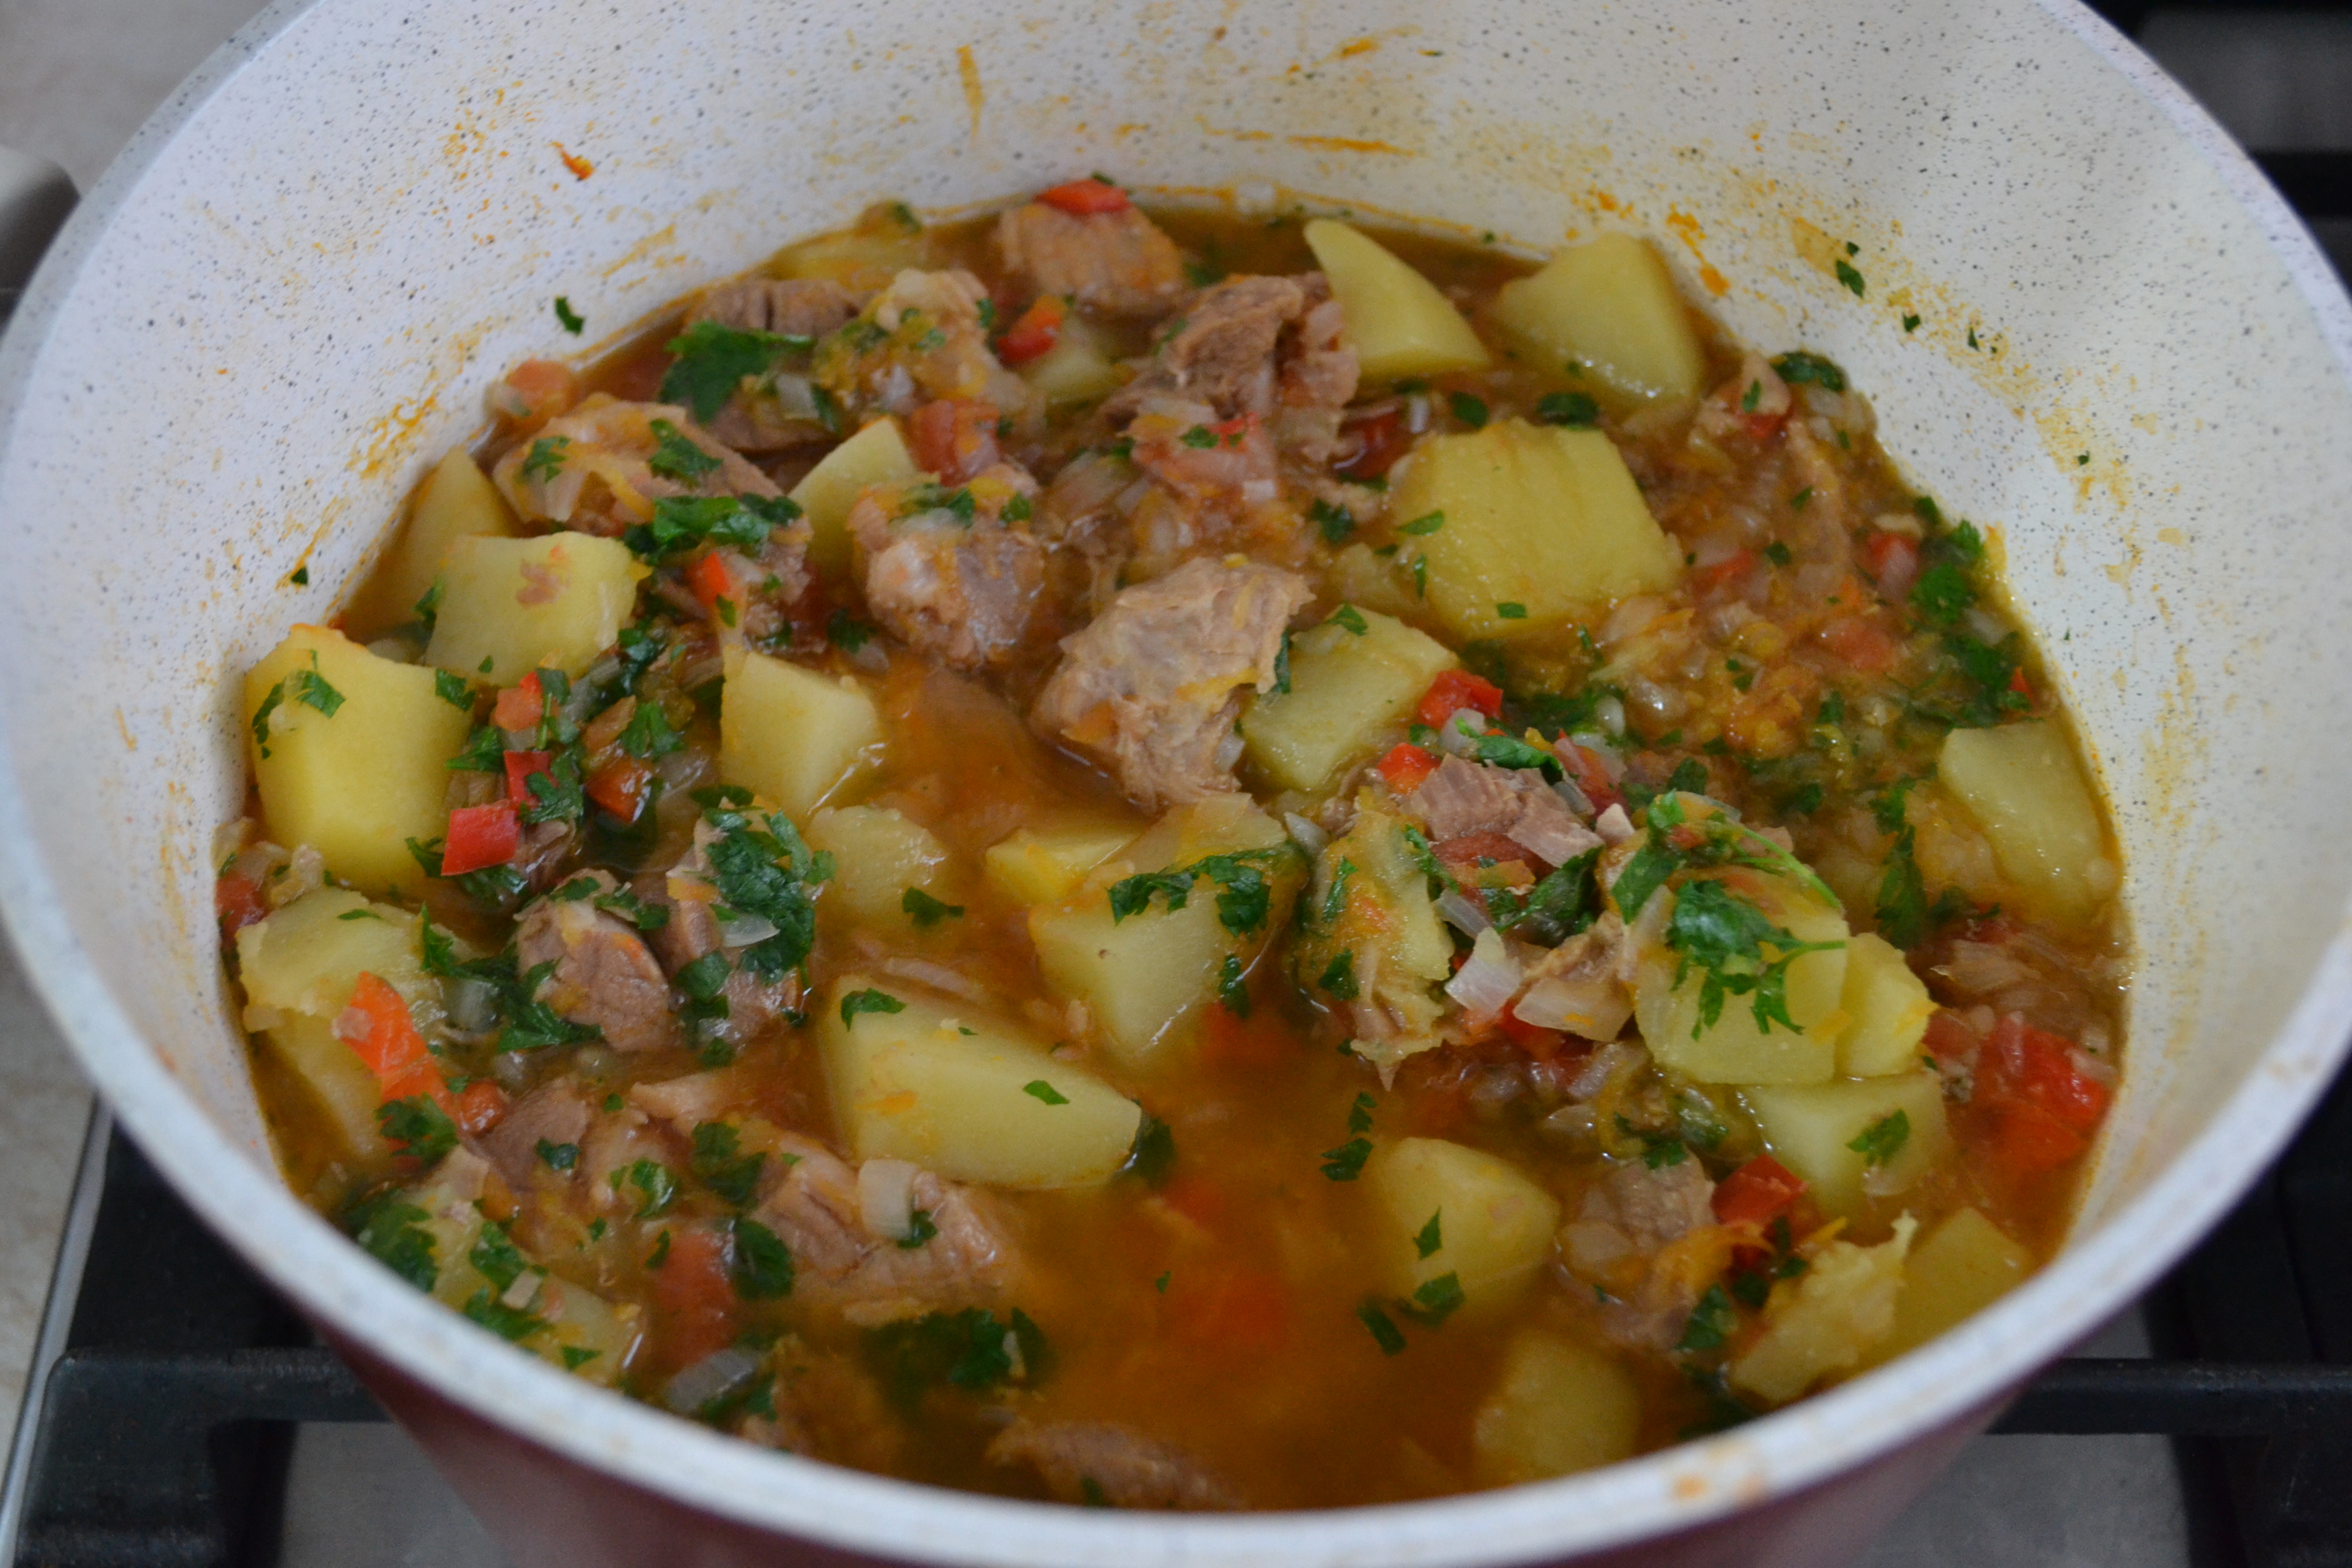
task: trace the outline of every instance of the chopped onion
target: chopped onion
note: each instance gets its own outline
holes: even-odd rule
[[[1625,713],[1622,701],[1612,694],[1602,698],[1595,706],[1594,715],[1610,733],[1622,735],[1625,731]]]
[[[1564,776],[1552,784],[1553,791],[1580,816],[1590,820],[1596,813],[1591,800],[1571,777]]]
[[[1640,1047],[1612,1041],[1594,1053],[1576,1078],[1569,1086],[1569,1092],[1577,1100],[1590,1100],[1599,1095],[1616,1073],[1638,1060],[1643,1053]]]
[[[1571,742],[1592,757],[1609,781],[1613,784],[1622,777],[1625,768],[1623,759],[1603,735],[1591,732],[1578,732],[1569,737]],[[1621,708],[1618,714],[1619,726],[1622,730],[1622,713]]]
[[[1489,1016],[1500,1013],[1518,990],[1522,978],[1520,968],[1508,951],[1500,934],[1491,929],[1477,933],[1470,956],[1444,987],[1446,994],[1474,1016]]]
[[[498,994],[496,987],[487,980],[465,976],[446,977],[442,983],[444,1001],[450,1022],[456,1028],[469,1034],[483,1034],[496,1024],[498,1017]]]
[[[1632,841],[1637,835],[1622,803],[1614,803],[1595,820],[1594,828],[1605,844],[1614,847]]]
[[[760,1358],[745,1349],[730,1345],[677,1373],[663,1389],[662,1403],[677,1415],[689,1415],[745,1384],[759,1371]]]
[[[1286,812],[1283,819],[1290,837],[1310,855],[1318,855],[1329,841],[1329,836],[1321,826],[1297,812]]]
[[[1438,743],[1445,751],[1456,756],[1468,757],[1475,753],[1479,738],[1485,734],[1486,727],[1486,716],[1476,709],[1464,708],[1455,710],[1438,730]],[[1466,719],[1468,729],[1463,727]]]
[[[776,936],[778,929],[773,922],[761,916],[730,910],[727,917],[718,919],[716,922],[721,944],[729,949],[740,949]]]
[[[889,1159],[871,1159],[860,1166],[856,1179],[862,1223],[871,1237],[896,1240],[907,1237],[913,1229],[912,1188],[920,1168],[909,1162]]]
[[[1609,974],[1576,976],[1557,975],[1539,980],[1519,997],[1512,1010],[1516,1018],[1537,1026],[1561,1030],[1585,1039],[1612,1040],[1631,1016],[1632,1009],[1622,986]]]
[[[922,959],[900,955],[893,955],[877,960],[875,967],[886,973],[912,980],[949,994],[970,1000],[982,1001],[983,994],[978,985],[956,971],[941,964]]]
[[[1477,900],[1473,900],[1457,888],[1451,888],[1435,901],[1436,910],[1448,924],[1475,938],[1481,932],[1491,929],[1492,921]]]

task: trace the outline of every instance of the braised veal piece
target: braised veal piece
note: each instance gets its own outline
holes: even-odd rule
[[[493,433],[433,470],[386,558],[334,627],[299,626],[246,678],[256,795],[222,849],[217,906],[287,1175],[388,1268],[528,1353],[761,1445],[948,1485],[1133,1508],[1298,1507],[1402,1499],[1568,1473],[1742,1420],[1911,1349],[2003,1293],[2053,1247],[2117,1074],[2122,976],[2113,852],[2062,713],[1992,591],[1981,533],[1901,483],[1836,363],[1725,343],[1639,239],[1604,236],[1544,264],[1331,221],[1145,212],[1091,179],[979,223],[929,229],[896,205],[691,298],[659,331],[583,372],[533,360],[492,389]]]

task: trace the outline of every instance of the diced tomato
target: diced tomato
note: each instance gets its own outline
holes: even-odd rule
[[[661,1331],[653,1339],[674,1368],[690,1365],[727,1346],[735,1338],[738,1300],[730,1277],[728,1240],[719,1231],[681,1221],[670,1230],[670,1247],[660,1268],[651,1271],[654,1303]]]
[[[508,751],[504,755],[509,799],[520,805],[529,804],[531,798],[527,787],[527,781],[533,773],[545,773],[549,772],[552,753],[541,751]]]
[[[2034,699],[2034,692],[2022,669],[2013,670],[2009,685],[2010,690],[2024,698],[2030,702]]]
[[[404,1000],[388,983],[372,973],[362,973],[358,978],[344,1015],[337,1020],[336,1031],[376,1078],[385,1102],[427,1095],[445,1111],[456,1115],[457,1106]]]
[[[2084,1152],[2106,1109],[2110,1092],[2107,1086],[2080,1071],[2067,1039],[2027,1026],[2020,1015],[2003,1016],[1979,1058],[1973,1103],[1990,1117],[1991,1153],[2000,1166],[2014,1178],[2057,1169]]]
[[[1015,367],[1044,356],[1056,346],[1066,318],[1066,309],[1061,297],[1047,294],[1034,300],[996,342],[995,349],[1002,363]]]
[[[941,399],[920,405],[908,420],[916,465],[948,485],[959,485],[999,461],[996,437],[997,410],[988,404],[967,400]]]
[[[268,911],[258,887],[251,880],[242,876],[229,875],[216,879],[215,899],[215,910],[224,939],[233,938],[238,931],[266,918]]]
[[[1866,537],[1861,549],[1864,566],[1883,595],[1891,599],[1901,599],[1908,591],[1916,573],[1918,557],[1916,542],[1902,534],[1873,530]]]
[[[1948,1009],[1938,1008],[1928,1019],[1924,1038],[1925,1047],[1931,1055],[1945,1060],[1962,1060],[1979,1046],[1979,1042],[1975,1033]]]
[[[1422,699],[1416,713],[1421,722],[1433,728],[1441,728],[1454,713],[1464,709],[1474,709],[1490,721],[1499,717],[1504,694],[1497,686],[1468,671],[1456,668],[1439,674]]]
[[[1769,1154],[1759,1154],[1727,1176],[1717,1187],[1711,1201],[1717,1220],[1726,1225],[1753,1224],[1760,1226],[1787,1213],[1802,1192],[1806,1184]]]
[[[1727,558],[1695,572],[1692,578],[1693,592],[1704,594],[1725,588],[1739,582],[1754,570],[1759,559],[1754,551],[1743,549]]]
[[[1185,1172],[1176,1174],[1160,1188],[1159,1195],[1171,1207],[1197,1224],[1213,1230],[1221,1225],[1227,1212],[1227,1193],[1209,1178],[1195,1173]]]
[[[1432,847],[1437,859],[1462,874],[1475,868],[1482,860],[1500,865],[1515,861],[1524,863],[1530,858],[1530,852],[1499,832],[1485,831],[1463,835],[1441,841]]]
[[[518,731],[532,728],[540,722],[544,713],[543,694],[537,672],[533,670],[514,687],[499,691],[494,704],[491,721],[502,731]]]
[[[516,424],[519,433],[527,434],[537,429],[572,406],[580,395],[580,382],[572,369],[558,361],[527,360],[510,371],[491,395],[494,406]]]
[[[1401,742],[1391,750],[1377,765],[1377,769],[1391,789],[1399,794],[1410,794],[1440,766],[1441,759],[1437,754],[1423,747],[1407,742]]]
[[[1124,210],[1131,205],[1126,190],[1100,178],[1089,178],[1067,183],[1039,193],[1036,200],[1074,216],[1086,216]]]
[[[1244,438],[1263,424],[1261,416],[1254,412],[1246,412],[1230,419],[1212,425],[1207,428],[1227,447],[1239,447]]]
[[[1530,1024],[1517,1017],[1514,1012],[1507,1008],[1497,1016],[1496,1025],[1503,1037],[1539,1060],[1549,1060],[1568,1049],[1569,1037],[1562,1031]]]
[[[1334,470],[1343,477],[1359,481],[1379,479],[1413,445],[1414,437],[1405,426],[1400,411],[1391,408],[1368,417],[1348,423],[1342,428],[1342,456],[1334,460]]]
[[[456,1120],[461,1131],[470,1136],[477,1136],[492,1129],[502,1120],[510,1106],[509,1097],[498,1084],[487,1079],[476,1079],[457,1098]]]
[[[1874,616],[1848,616],[1831,621],[1818,635],[1822,643],[1856,670],[1879,675],[1892,669],[1902,657],[1901,642]]]
[[[520,848],[520,824],[513,802],[500,801],[479,806],[452,809],[443,855],[443,876],[453,877],[510,861]]]
[[[1759,444],[1769,440],[1780,432],[1785,419],[1785,415],[1772,415],[1751,414],[1744,416],[1742,421],[1750,438]]]
[[[1291,1312],[1290,1289],[1281,1276],[1267,1270],[1237,1265],[1221,1268],[1197,1269],[1180,1275],[1170,1294],[1176,1311],[1172,1328],[1177,1336],[1196,1344],[1236,1350],[1265,1352],[1277,1349],[1287,1339]]]
[[[731,600],[736,590],[725,563],[714,553],[705,553],[687,570],[686,580],[707,615],[716,614],[719,602],[723,598]]]
[[[1587,749],[1567,740],[1555,744],[1555,751],[1579,787],[1598,813],[1622,803],[1623,795],[1612,782],[1599,758]]]
[[[586,777],[586,793],[598,806],[622,822],[635,823],[643,810],[655,773],[649,763],[620,753],[593,769]]]

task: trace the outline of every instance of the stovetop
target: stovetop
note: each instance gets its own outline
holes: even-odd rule
[[[506,1568],[504,1558],[417,1450],[273,1293],[214,1241],[100,1111],[93,1117],[0,1503],[1,1568]],[[2198,1252],[2143,1301],[2036,1384],[1863,1559],[1874,1568],[2352,1568],[2352,1079],[2344,1080],[2282,1163]],[[2256,153],[2342,268],[2352,268],[2352,5],[2185,9],[2110,0],[2099,7],[2137,38]],[[184,71],[250,13],[255,0],[95,0],[45,6],[0,3],[0,138],[52,153],[87,181]]]

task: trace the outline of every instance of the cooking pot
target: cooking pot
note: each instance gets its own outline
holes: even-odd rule
[[[2352,765],[2352,531],[2348,303],[2307,236],[2210,121],[2113,31],[2068,0],[1829,0],[1779,9],[1698,0],[1355,0],[1344,6],[1184,0],[703,4],[322,0],[274,6],[192,78],[89,196],[33,281],[0,357],[0,897],[26,966],[116,1115],[193,1205],[356,1360],[519,1563],[1136,1564],[1836,1563],[1858,1549],[2032,1371],[2137,1295],[2221,1215],[2287,1138],[2340,1058],[2352,1001],[2344,784]],[[1620,226],[1653,235],[1686,288],[1748,342],[1833,355],[1876,403],[1888,447],[1922,488],[1990,531],[2114,807],[2137,956],[2126,1075],[2070,1243],[2042,1274],[1950,1336],[1813,1400],[1726,1434],[1570,1479],[1411,1506],[1228,1518],[1136,1516],[961,1496],[740,1445],[551,1370],[412,1290],[299,1203],[277,1178],[216,955],[210,841],[244,803],[236,679],[294,621],[329,618],[427,463],[483,424],[482,390],[511,362],[570,346],[550,310],[561,293],[604,334],[886,195],[947,215],[1096,169],[1163,196],[1272,210],[1301,198],[1530,251]]]

